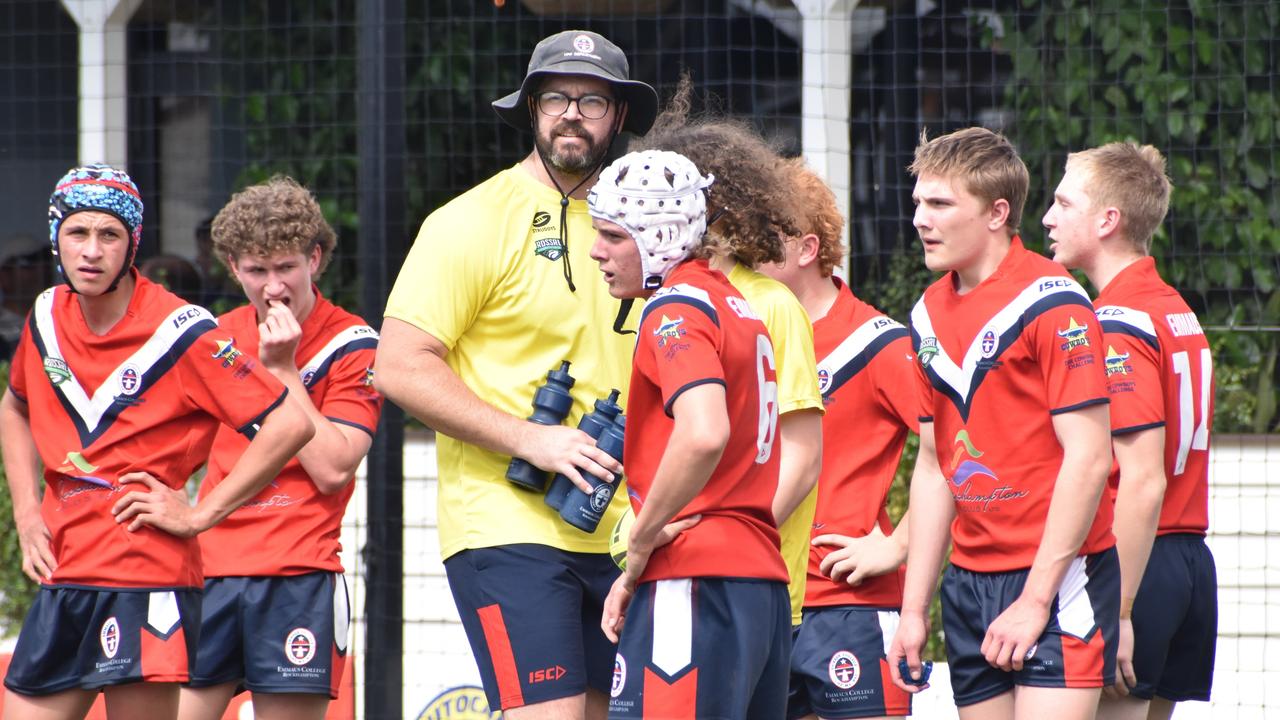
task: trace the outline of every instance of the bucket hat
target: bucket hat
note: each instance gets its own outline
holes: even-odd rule
[[[525,77],[519,90],[493,102],[492,106],[500,117],[510,126],[526,132],[532,131],[528,100],[530,91],[542,77],[550,75],[582,75],[600,78],[612,84],[629,109],[622,130],[640,134],[646,133],[656,118],[658,103],[657,93],[649,84],[630,79],[628,59],[619,47],[599,34],[584,30],[567,30],[543,39],[534,48]]]

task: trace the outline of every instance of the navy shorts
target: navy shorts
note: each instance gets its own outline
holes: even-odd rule
[[[887,664],[886,653],[899,623],[899,609],[855,606],[805,608],[802,624],[796,628],[791,660],[791,674],[787,718],[799,718],[814,714],[824,718],[839,719],[909,715],[911,708],[911,695],[893,684]]]
[[[608,554],[576,553],[536,544],[519,544],[466,550],[446,558],[444,565],[451,589],[479,670],[490,707],[503,710],[582,694],[589,687],[608,693],[612,679],[611,668],[616,649],[601,630],[603,603],[619,571]]]
[[[722,578],[687,578],[641,583],[629,607],[614,664],[609,718],[645,718],[665,720],[779,718],[785,714],[791,642],[790,603],[785,582]]]
[[[199,653],[188,685],[199,688],[236,682],[239,690],[268,693],[296,693],[325,695],[336,700],[345,666],[350,614],[346,584],[341,573],[316,572],[297,576],[221,577],[206,579]]]
[[[1133,608],[1133,623],[1135,638],[1134,665],[1138,683],[1130,692],[1135,697],[1149,699],[1154,695],[1176,702],[1188,700],[1209,701],[1212,682],[1217,634],[1217,582],[1215,562],[1203,536],[1195,534],[1170,534],[1156,538]]]
[[[191,589],[165,590],[42,586],[23,624],[4,683],[9,690],[25,695],[48,695],[76,688],[91,690],[133,682],[185,682],[194,660],[200,632],[200,590]]]
[[[1062,688],[1100,688],[1114,683],[1119,614],[1120,570],[1115,548],[1073,560],[1051,607],[1049,622],[1020,671],[1007,672],[989,665],[980,651],[988,626],[1021,594],[1029,571],[981,573],[950,566],[944,574],[941,590],[943,625],[952,686],[957,706],[969,706],[1012,690],[1014,685]]]

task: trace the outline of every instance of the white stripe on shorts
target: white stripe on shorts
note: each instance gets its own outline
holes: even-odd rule
[[[1058,593],[1059,609],[1057,615],[1058,624],[1064,632],[1083,640],[1090,634],[1096,625],[1092,604],[1088,595],[1086,566],[1084,557],[1077,557],[1072,562],[1063,580]]]
[[[691,596],[692,578],[657,580],[656,585],[653,610],[653,636],[652,663],[670,677],[691,664],[692,646],[692,607]]]

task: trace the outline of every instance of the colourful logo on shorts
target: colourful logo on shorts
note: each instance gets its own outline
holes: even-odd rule
[[[955,436],[953,457],[949,468],[952,472],[951,481],[957,488],[962,487],[969,482],[974,475],[984,475],[998,481],[996,474],[983,464],[976,462],[976,458],[980,458],[984,453],[976,448],[971,441],[966,430],[962,429]],[[961,460],[967,454],[968,458]]]
[[[840,689],[849,689],[856,685],[860,678],[860,664],[853,652],[842,650],[833,654],[829,662],[828,671],[830,680]]]
[[[626,683],[627,668],[625,658],[619,653],[615,658],[610,694],[612,698],[617,698],[622,692]]]
[[[1074,317],[1071,317],[1068,327],[1064,330],[1057,330],[1057,334],[1066,341],[1059,346],[1061,350],[1068,352],[1072,351],[1078,348],[1086,348],[1090,345],[1089,340],[1087,335],[1088,325],[1082,325],[1078,324]]]
[[[103,624],[100,631],[100,642],[105,656],[109,659],[114,659],[119,649],[120,631],[116,616],[111,616]]]
[[[1106,376],[1131,374],[1133,370],[1132,366],[1127,362],[1130,357],[1129,353],[1120,354],[1112,346],[1108,346],[1105,361]]]
[[[316,638],[310,630],[300,627],[289,632],[285,644],[285,654],[288,660],[295,666],[302,666],[308,664],[314,657],[316,653]]]
[[[233,366],[238,358],[242,356],[242,352],[235,348],[233,338],[229,338],[228,340],[216,341],[216,350],[210,357],[221,360],[223,368],[229,368]]]

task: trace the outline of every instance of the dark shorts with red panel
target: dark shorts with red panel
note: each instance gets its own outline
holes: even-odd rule
[[[764,718],[783,718],[786,707],[791,645],[790,606],[786,585],[780,582],[729,578],[685,578],[642,583],[629,606],[614,666],[609,718],[674,720]]]
[[[806,607],[802,624],[795,628],[787,718],[797,718],[814,715],[835,720],[858,718],[909,715],[911,710],[911,695],[893,684],[886,660],[886,651],[899,624],[899,609],[858,606]]]
[[[1057,688],[1102,688],[1114,682],[1119,616],[1120,574],[1117,552],[1112,548],[1095,554],[1074,558],[1051,605],[1048,624],[1026,658],[1022,670],[1007,672],[988,664],[980,649],[989,625],[1021,595],[1029,570],[985,573],[950,566],[944,574],[941,590],[942,612],[948,663],[956,705],[965,707],[1011,691],[1015,685]]]
[[[77,688],[92,690],[139,681],[163,683],[187,681],[195,656],[200,630],[200,591],[195,589],[130,589],[42,585],[24,621],[4,683],[9,690],[23,695],[42,696]]]

